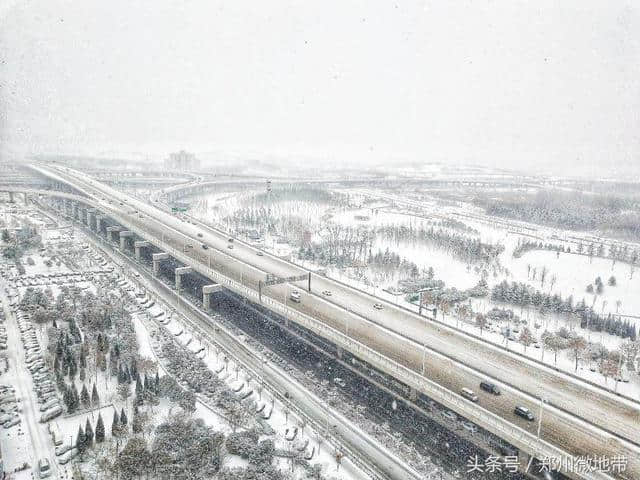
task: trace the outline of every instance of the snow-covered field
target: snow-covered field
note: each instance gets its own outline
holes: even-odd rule
[[[495,265],[478,266],[466,263],[439,247],[404,241],[396,242],[377,237],[372,246],[373,253],[389,250],[414,263],[421,269],[433,267],[436,279],[444,280],[446,286],[461,290],[472,287],[482,278],[482,268],[490,273],[486,278],[490,288],[504,280],[521,282],[545,293],[557,294],[565,298],[571,295],[575,304],[582,299],[600,315],[622,315],[621,319],[640,329],[640,274],[632,275],[633,271],[626,263],[574,254],[538,250],[530,251],[517,258],[512,255],[519,241],[531,240],[531,235],[553,244],[571,245],[575,252],[575,238],[594,238],[585,232],[565,232],[555,229],[489,217],[476,207],[462,203],[444,204],[435,197],[414,195],[409,192],[404,197],[398,194],[388,195],[361,189],[342,189],[341,193],[349,196],[351,206],[324,209],[325,217],[315,203],[305,205],[287,203],[281,207],[290,214],[313,212],[315,217],[310,223],[316,233],[310,238],[312,242],[318,241],[318,232],[331,221],[348,227],[377,228],[389,226],[417,228],[434,225],[438,228],[506,247]],[[582,329],[575,318],[549,312],[542,314],[534,308],[524,308],[493,301],[489,297],[470,299],[470,305],[474,312],[486,312],[495,307],[509,308],[528,321],[537,344],[543,331],[556,332],[563,328],[575,331],[589,341],[602,344],[609,350],[616,350],[626,340],[616,335]],[[396,286],[397,275],[361,282],[360,275],[372,279],[377,276],[369,269],[354,271],[348,268],[326,267],[297,257],[295,245],[287,245],[288,249],[269,240],[268,234],[261,246],[275,254],[313,270],[324,268],[329,276],[416,311],[418,306],[406,302],[404,298],[385,291]],[[577,372],[568,352],[560,352],[557,361],[557,367],[637,399],[640,395],[640,378],[622,369],[624,382],[615,382],[590,369],[589,362],[580,361]],[[553,355],[532,346],[526,349],[517,342],[507,342],[506,346],[516,352],[554,365]],[[247,198],[247,191],[235,198],[225,191],[225,200],[217,205],[220,216],[232,214]],[[475,335],[481,335],[475,324],[462,322],[451,312],[443,317],[438,313],[438,319]],[[497,326],[481,333],[484,338],[495,343],[505,345],[505,339]],[[604,281],[604,291],[597,295],[585,292],[587,285],[593,283],[598,276]],[[544,286],[539,280],[542,269],[547,271]],[[615,276],[616,286],[608,286],[610,276]],[[365,206],[358,206],[366,197],[371,202]],[[534,268],[538,273],[535,281],[532,274]]]

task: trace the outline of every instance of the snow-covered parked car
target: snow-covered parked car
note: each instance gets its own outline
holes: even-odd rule
[[[63,454],[58,458],[58,463],[62,465],[66,464],[77,456],[79,453],[78,449],[74,447]]]
[[[58,416],[62,413],[62,409],[60,405],[57,406],[52,408],[44,412],[41,417],[40,421],[41,423],[45,423]]]
[[[12,427],[21,423],[21,421],[18,415],[15,415],[12,419],[2,424],[5,429],[8,429]]]

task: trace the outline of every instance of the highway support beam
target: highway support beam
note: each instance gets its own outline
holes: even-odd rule
[[[186,266],[184,267],[179,267],[175,268],[174,272],[175,274],[175,287],[178,293],[180,292],[181,286],[181,276],[190,273],[194,272],[193,271],[192,267]]]
[[[96,215],[96,231],[99,235],[101,233],[102,229],[102,223],[106,220],[106,216],[102,215]]]
[[[156,276],[157,276],[159,272],[159,265],[161,261],[166,260],[169,258],[169,254],[164,252],[160,253],[156,253],[152,254],[153,273],[155,277]]]
[[[222,290],[222,286],[219,284],[209,284],[211,285],[206,285],[202,287],[203,297],[203,304],[205,312],[210,310],[210,305],[211,295]]]
[[[117,226],[109,226],[106,228],[107,234],[107,239],[111,241],[115,241],[115,234],[122,230],[121,227]]]
[[[15,202],[14,197],[14,193],[15,192],[11,191],[7,193],[9,193],[9,203],[13,203]]]
[[[88,218],[87,222],[90,230],[94,230],[98,233],[98,220],[97,220],[95,212],[89,210],[87,213]],[[94,226],[95,223],[95,228]]]
[[[28,193],[26,192],[24,192],[24,204],[27,205],[28,205]]]
[[[126,238],[131,237],[134,235],[134,232],[126,230],[119,232],[120,248],[121,252],[125,250],[126,243]]]
[[[149,247],[150,246],[150,242],[146,241],[134,241],[134,247],[135,257],[137,261],[140,261],[141,252],[141,248]]]

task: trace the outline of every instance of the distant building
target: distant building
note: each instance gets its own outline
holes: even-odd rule
[[[170,154],[168,158],[164,161],[164,165],[165,169],[171,170],[184,171],[190,171],[199,170],[200,166],[200,161],[196,158],[194,154],[182,150],[182,151]]]

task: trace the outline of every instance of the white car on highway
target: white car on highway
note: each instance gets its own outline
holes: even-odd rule
[[[301,295],[299,291],[297,290],[293,290],[290,295],[291,302],[292,301],[296,303],[300,303],[301,301]]]

